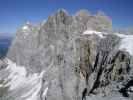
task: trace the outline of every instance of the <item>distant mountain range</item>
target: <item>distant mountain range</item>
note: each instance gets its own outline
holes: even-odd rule
[[[8,50],[8,48],[10,45],[13,37],[5,34],[0,34],[0,58],[5,56]]]

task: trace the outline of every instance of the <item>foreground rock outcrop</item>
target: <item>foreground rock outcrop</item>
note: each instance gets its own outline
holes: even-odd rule
[[[123,95],[129,99],[132,97],[132,70],[133,65],[132,54],[123,48],[121,40],[125,39],[126,35],[121,36],[120,34],[116,33],[111,33],[112,27],[112,23],[106,15],[99,13],[96,15],[89,15],[88,11],[82,10],[77,12],[75,16],[71,16],[64,10],[58,10],[55,14],[50,16],[46,22],[36,26],[31,25],[33,24],[27,23],[18,30],[15,38],[8,52],[7,57],[18,65],[25,66],[25,69],[27,72],[25,77],[29,77],[30,75],[39,74],[45,72],[41,77],[42,82],[41,85],[42,87],[36,95],[39,95],[39,98],[34,99],[37,100],[89,100],[89,96],[95,95],[96,97],[100,95],[105,97],[103,98],[108,100],[111,95],[115,94],[115,96],[112,96],[112,100],[118,100],[118,94],[124,99]],[[45,92],[46,88],[43,88],[47,82],[47,93],[45,93],[45,96],[42,96],[43,92]],[[20,97],[16,93],[16,97],[19,97],[20,100],[32,100],[30,99],[25,99]],[[24,91],[29,91],[24,88],[20,87],[20,89],[24,89]],[[14,99],[18,100],[18,98]]]

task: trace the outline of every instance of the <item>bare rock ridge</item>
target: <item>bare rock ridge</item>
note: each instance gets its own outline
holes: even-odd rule
[[[48,90],[45,98],[41,97],[35,100],[91,100],[88,98],[92,95],[96,96],[101,94],[105,100],[119,100],[117,99],[108,99],[108,97],[113,95],[117,96],[118,94],[122,99],[124,95],[130,100],[133,92],[128,90],[132,87],[132,80],[133,82],[132,76],[133,62],[132,55],[128,51],[118,48],[121,44],[121,38],[118,34],[112,33],[112,21],[104,14],[100,12],[96,15],[92,15],[86,10],[81,10],[73,16],[69,15],[68,12],[63,9],[61,9],[54,14],[48,17],[48,19],[45,23],[41,23],[40,25],[35,26],[29,23],[27,23],[18,29],[15,39],[14,39],[7,55],[7,57],[17,64],[25,67],[29,74],[40,73],[44,71],[43,79],[45,81],[42,85],[46,82],[48,82]],[[44,91],[42,88],[41,90],[43,93]],[[21,99],[19,100],[25,100]],[[30,99],[25,99],[26,100]]]
[[[47,21],[43,25],[39,26],[34,26],[29,23],[26,23],[22,28],[18,29],[16,36],[16,38],[13,42],[8,54],[8,57],[19,64],[19,63],[23,65],[30,66],[30,61],[28,60],[32,60],[35,58],[33,57],[29,57],[35,55],[36,60],[37,60],[36,56],[40,53],[41,55],[38,57],[43,56],[44,53],[42,53],[38,50],[42,50],[43,49],[51,43],[51,45],[53,45],[57,42],[63,41],[63,42],[71,40],[71,37],[73,40],[73,37],[78,36],[82,34],[84,30],[91,29],[89,28],[97,30],[97,26],[100,28],[98,25],[100,25],[104,23],[105,22],[112,23],[112,22],[105,19],[108,19],[104,16],[103,16],[104,21],[100,23],[101,20],[100,20],[95,17],[99,17],[99,15],[97,16],[89,16],[88,14],[84,13],[86,11],[82,10],[78,12],[77,12],[76,16],[71,16],[64,10],[59,10],[58,12],[53,15],[50,16]],[[112,27],[110,27],[107,25],[110,28],[107,28],[107,30],[111,30]],[[23,55],[24,59],[22,60],[20,60],[22,57]],[[91,21],[94,20],[95,20],[95,22]],[[87,27],[87,23],[89,24]],[[107,24],[103,25],[103,26],[107,26],[105,25]],[[100,30],[102,30],[102,26],[101,28]],[[46,52],[45,50],[42,52]],[[100,16],[101,17],[102,19],[102,16]],[[93,26],[88,26],[91,25]],[[39,51],[39,53],[37,52]],[[28,56],[27,54],[28,52]],[[25,60],[27,61],[24,61]],[[32,67],[32,64],[31,65]]]

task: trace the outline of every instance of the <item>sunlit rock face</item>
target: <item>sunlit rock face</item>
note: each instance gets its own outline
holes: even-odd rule
[[[17,100],[21,96],[23,100],[82,100],[86,99],[89,100],[89,95],[97,95],[98,97],[107,96],[111,96],[116,93],[114,100],[118,98],[117,94],[124,98],[123,96],[131,97],[131,92],[127,90],[130,89],[132,85],[127,85],[132,82],[131,75],[132,77],[132,68],[133,66],[131,48],[132,50],[132,44],[131,46],[132,39],[128,40],[126,35],[122,35],[117,33],[111,33],[112,27],[112,23],[107,16],[100,12],[96,15],[91,15],[87,10],[81,10],[73,16],[69,15],[68,12],[63,9],[61,9],[54,14],[48,17],[48,20],[44,22],[39,25],[34,26],[28,22],[18,29],[16,36],[9,50],[7,57],[21,67],[25,66],[20,70],[24,72],[18,76],[18,80],[14,80],[14,77],[11,77],[12,74],[9,74],[11,80],[8,84],[17,84],[12,93],[8,93],[12,96]],[[22,91],[22,88],[29,87],[28,90]],[[34,86],[30,86],[30,79]],[[9,86],[9,90],[12,90],[12,86]],[[14,72],[14,67],[9,67],[12,68],[12,72]],[[21,86],[20,81],[25,85]],[[20,94],[16,94],[16,90],[18,93],[20,90]],[[125,46],[129,43],[128,47]],[[32,92],[28,93],[31,89]],[[19,73],[18,69],[17,71],[18,75]],[[19,78],[22,78],[19,82]],[[23,92],[26,94],[24,96]],[[42,95],[45,94],[45,96]]]
[[[52,60],[57,52],[61,52],[56,49],[60,48],[57,46],[61,46],[61,48],[66,49],[62,46],[65,46],[70,41],[73,39],[73,40],[78,36],[80,36],[86,29],[87,31],[87,23],[92,21],[90,20],[96,17],[89,14],[90,13],[85,10],[81,10],[78,12],[77,12],[75,16],[70,16],[66,11],[62,9],[63,10],[59,10],[53,15],[49,16],[48,20],[44,23],[40,25],[36,26],[34,26],[28,22],[21,27],[17,30],[16,38],[15,38],[9,51],[8,56],[10,58],[18,64],[28,66],[32,66],[32,70],[34,68],[36,69],[31,71],[39,71],[50,64]],[[98,24],[95,25],[96,24],[92,22],[91,24],[90,22],[91,27],[95,29],[96,28],[92,25],[97,26]],[[105,21],[99,20],[101,19],[96,19],[96,21],[97,23],[97,20],[103,22]],[[44,60],[44,61],[41,60],[45,58],[50,61],[48,61]],[[97,15],[101,17],[103,16]],[[108,22],[112,23],[111,21]],[[100,25],[100,23],[99,21],[99,25]],[[63,52],[65,51],[63,50],[62,50]],[[53,56],[48,56],[51,55]],[[38,67],[37,69],[35,68]]]

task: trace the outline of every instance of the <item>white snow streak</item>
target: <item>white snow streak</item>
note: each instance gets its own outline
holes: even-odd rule
[[[28,30],[29,28],[29,27],[25,25],[25,27],[24,25],[22,29],[24,30]]]
[[[83,35],[93,35],[94,34],[102,38],[104,37],[102,32],[100,32],[93,30],[87,30],[83,32]]]
[[[40,99],[40,92],[43,84],[42,83],[42,79],[45,72],[43,72],[39,74],[35,73],[36,74],[32,74],[27,76],[27,72],[25,68],[26,67],[20,66],[16,66],[16,64],[11,61],[8,59],[7,58],[8,65],[7,70],[9,70],[10,74],[8,77],[8,80],[10,80],[7,85],[11,87],[9,88],[11,91],[22,90],[22,89],[26,91],[22,92],[22,94],[20,98],[22,98],[19,100],[23,100],[24,97],[24,100],[38,100],[39,97]],[[48,88],[47,86],[43,93],[43,97],[45,97],[47,93],[48,89]]]
[[[48,90],[48,86],[43,93],[43,96],[46,96]]]
[[[24,37],[25,39],[27,35],[28,37],[30,29],[28,25],[26,25],[22,27],[22,29],[24,33]]]

